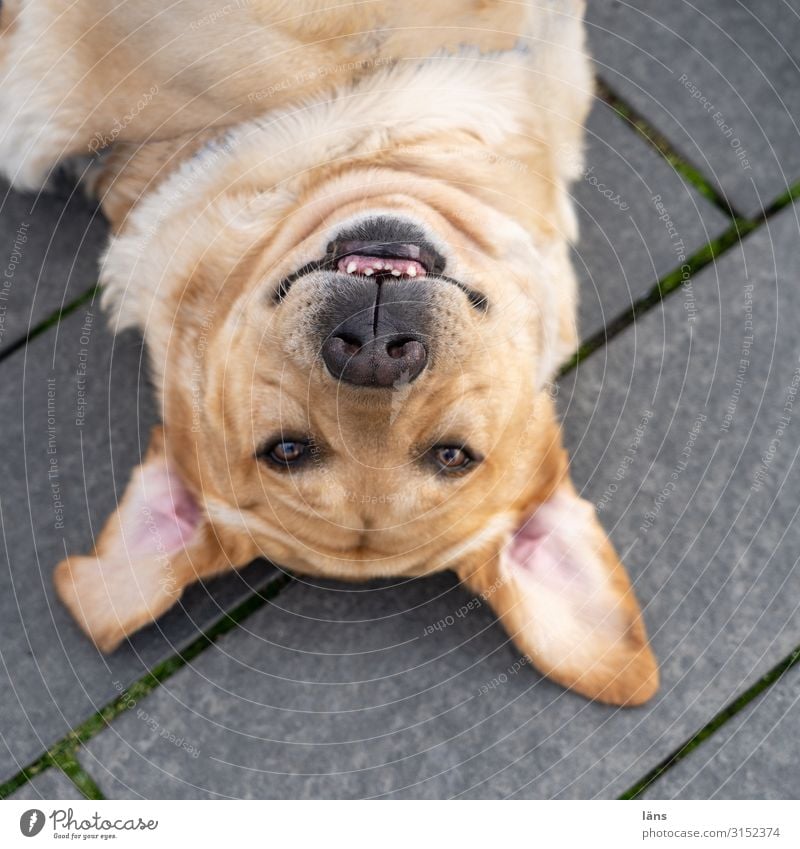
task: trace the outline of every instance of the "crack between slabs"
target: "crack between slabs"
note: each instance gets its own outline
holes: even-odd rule
[[[285,572],[280,572],[262,587],[225,614],[179,652],[156,665],[141,678],[129,685],[120,695],[74,729],[42,755],[22,769],[19,773],[0,785],[0,800],[5,799],[37,775],[53,765],[61,768],[82,793],[101,793],[96,784],[76,759],[79,748],[102,731],[118,716],[124,713],[222,637],[277,596],[294,579]],[[86,798],[103,798],[99,795]]]
[[[596,78],[595,83],[597,95],[600,99],[613,109],[615,113],[641,136],[675,171],[701,195],[731,219],[738,220],[742,218],[732,207],[716,187],[703,176],[702,172],[677,152],[667,138],[653,127],[644,116],[622,98],[603,80]]]
[[[562,378],[595,352],[632,324],[639,317],[661,303],[669,295],[694,278],[697,273],[737,245],[800,196],[800,181],[771,203],[764,213],[753,219],[735,219],[729,228],[718,237],[704,245],[688,258],[685,264],[673,270],[657,281],[649,293],[633,302],[630,307],[609,322],[600,330],[583,341],[573,356],[561,366],[556,379]]]
[[[99,285],[95,284],[90,289],[67,304],[52,312],[29,330],[27,334],[11,344],[0,353],[0,362],[8,358],[26,346],[31,341],[59,323],[63,317],[64,318],[88,302],[92,301],[100,291]]]
[[[53,757],[57,766],[87,800],[104,800],[105,798],[95,781],[76,758],[74,753],[63,752]]]
[[[622,794],[618,798],[622,800],[636,800],[665,773],[696,749],[742,710],[780,680],[782,676],[800,661],[800,645],[788,655],[714,716],[711,720]]]

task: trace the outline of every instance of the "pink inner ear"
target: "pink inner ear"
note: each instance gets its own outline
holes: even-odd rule
[[[594,584],[591,573],[591,564],[583,562],[581,554],[581,542],[588,543],[587,536],[591,531],[586,522],[586,504],[577,498],[557,493],[548,501],[540,505],[535,512],[515,533],[506,552],[512,568],[557,591],[592,591]]]
[[[200,524],[200,510],[195,500],[177,475],[171,472],[164,461],[147,464],[140,469],[130,501],[121,512],[125,545],[131,555],[135,556],[170,553],[188,544]]]

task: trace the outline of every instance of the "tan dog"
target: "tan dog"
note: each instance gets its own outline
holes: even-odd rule
[[[78,0],[66,8],[52,0],[4,5],[0,41],[0,168],[18,186],[40,186],[58,160],[103,150],[89,177],[115,232],[101,270],[113,326],[136,326],[144,333],[164,422],[90,556],[69,558],[55,570],[58,593],[91,639],[105,652],[169,608],[189,583],[265,556],[297,572],[352,580],[426,574],[449,567],[493,606],[517,645],[542,672],[587,696],[616,704],[640,704],[656,692],[657,669],[628,579],[595,515],[571,484],[547,381],[576,344],[574,279],[567,248],[576,231],[567,188],[580,166],[581,129],[592,93],[578,2],[509,3],[496,0],[330,4],[317,0],[233,2],[217,7],[190,0],[165,7],[149,0]]]

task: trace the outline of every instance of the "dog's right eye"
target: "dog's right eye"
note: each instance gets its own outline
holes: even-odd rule
[[[258,454],[259,459],[265,459],[277,466],[282,468],[297,465],[309,456],[310,441],[295,439],[282,439],[265,446]]]

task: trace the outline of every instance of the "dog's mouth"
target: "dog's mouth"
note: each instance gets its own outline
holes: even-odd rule
[[[349,275],[405,277],[413,278],[426,276],[428,273],[437,274],[444,270],[445,260],[432,246],[424,242],[380,242],[354,239],[352,240],[337,240],[329,244],[325,263],[327,267]]]
[[[394,278],[415,279],[430,277],[456,286],[464,292],[473,308],[483,312],[488,306],[485,296],[463,283],[444,274],[446,259],[425,236],[421,228],[409,222],[380,215],[350,227],[340,233],[329,243],[324,257],[307,264],[282,280],[273,294],[274,301],[280,304],[296,281],[313,272],[325,271],[381,281]]]

